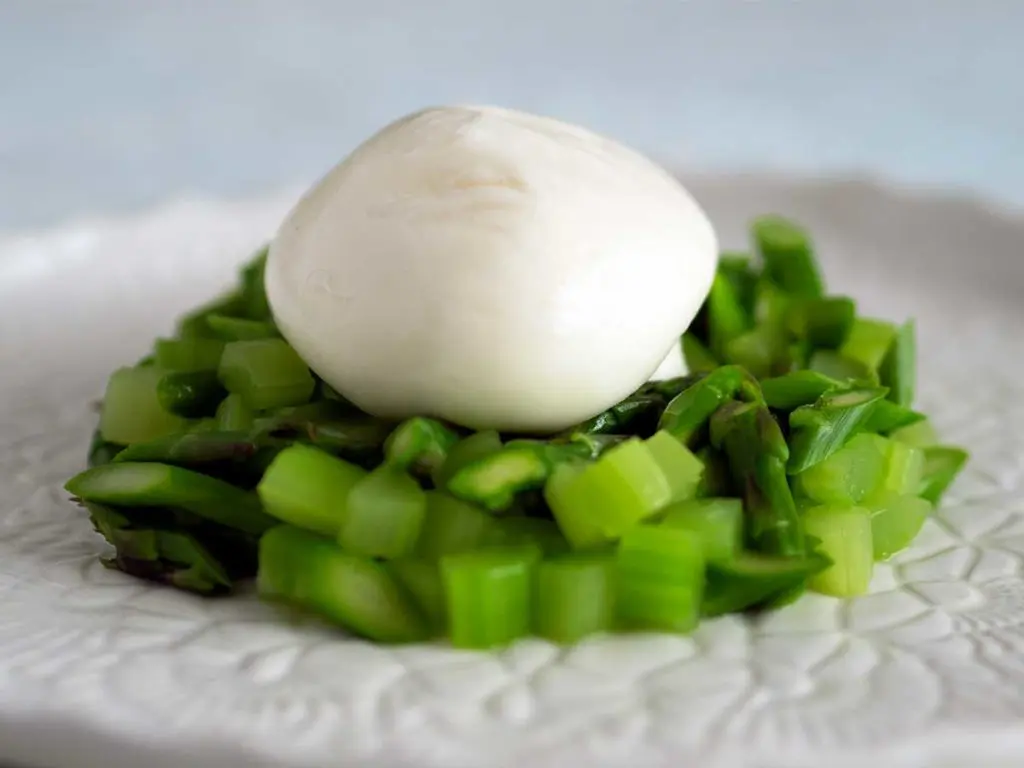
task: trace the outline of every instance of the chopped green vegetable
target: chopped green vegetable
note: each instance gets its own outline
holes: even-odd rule
[[[925,418],[923,414],[889,400],[881,400],[875,406],[862,427],[863,431],[888,435],[907,426],[913,425]]]
[[[692,445],[699,440],[702,432],[715,412],[723,404],[736,397],[745,383],[756,388],[756,382],[751,381],[748,373],[739,366],[732,365],[718,368],[682,392],[668,403],[659,421],[659,427],[684,444]]]
[[[613,627],[615,612],[614,560],[609,554],[571,554],[541,562],[537,568],[533,613],[533,626],[537,635],[559,643],[572,643],[592,634],[609,630]]]
[[[823,283],[808,234],[796,224],[779,216],[763,216],[753,221],[752,232],[755,245],[764,263],[765,275],[786,292],[795,296],[811,298],[821,297],[824,293]]]
[[[259,534],[273,525],[274,521],[263,512],[257,499],[254,495],[214,478],[180,467],[158,463],[118,462],[95,467],[79,474],[65,484],[66,491],[86,501],[122,506],[149,507],[173,507],[182,509],[216,523],[248,533]]]
[[[745,610],[762,605],[771,599],[802,589],[808,579],[828,567],[829,563],[824,557],[813,555],[803,558],[791,558],[767,556],[754,553],[743,553],[733,558],[708,563],[707,580],[702,607],[702,615],[712,617]]]
[[[486,455],[462,466],[448,481],[447,488],[453,495],[481,504],[491,511],[505,511],[513,505],[517,495],[524,491],[541,487],[559,462],[583,458],[590,451],[587,447],[572,443],[561,445],[531,440],[518,440],[509,443],[498,451]]]
[[[248,430],[253,426],[255,418],[253,411],[245,403],[241,396],[236,394],[230,394],[223,399],[217,407],[216,416],[218,427],[223,431]]]
[[[925,460],[922,450],[894,440],[885,440],[879,437],[885,443],[879,443],[883,450],[885,460],[881,490],[900,495],[916,495],[920,488],[923,477]]]
[[[99,431],[105,441],[125,445],[151,440],[183,430],[185,426],[184,420],[161,406],[158,391],[162,374],[156,367],[122,368],[114,372],[108,382],[100,416]]]
[[[416,482],[403,471],[383,465],[356,482],[348,493],[338,535],[338,541],[342,548],[356,554],[385,558],[396,558],[412,554],[418,540],[426,512],[426,495]]]
[[[533,581],[534,570],[539,559],[539,552],[535,547],[495,548],[445,556],[440,563],[445,588],[450,637],[453,645],[458,648],[484,649],[507,644],[528,634],[531,626]]]
[[[616,595],[616,613],[623,625],[628,628],[688,632],[695,628],[699,620],[704,584],[704,564],[700,537],[695,533],[684,529],[646,525],[639,525],[626,533],[619,544],[615,559]]]
[[[665,509],[660,525],[692,531],[699,537],[705,562],[718,562],[731,559],[740,551],[743,535],[743,505],[741,499],[727,498],[708,498],[696,500],[689,500],[675,503]]]
[[[848,337],[856,316],[856,306],[853,300],[847,297],[836,296],[805,299],[791,305],[787,319],[787,325],[790,331],[799,338],[807,340],[813,348],[835,349],[841,346]]]
[[[465,466],[490,454],[498,452],[502,447],[501,437],[496,430],[484,430],[472,434],[457,442],[449,448],[445,459],[432,474],[434,485],[440,489],[446,489],[452,478]]]
[[[857,318],[851,328],[847,339],[840,348],[840,354],[849,359],[860,362],[868,369],[877,374],[896,339],[897,332],[894,325],[883,321],[865,318]]]
[[[231,291],[204,305],[184,316],[179,322],[177,328],[177,335],[184,338],[203,338],[212,337],[213,335],[207,323],[208,316],[212,314],[220,314],[228,316],[238,316],[244,314],[246,301],[243,291]]]
[[[477,506],[461,500],[440,491],[427,492],[427,505],[419,539],[416,546],[416,555],[429,560],[436,560],[445,555],[469,551],[494,542],[501,533],[496,520]]]
[[[276,328],[270,321],[257,320],[214,314],[207,315],[206,322],[213,336],[226,342],[231,342],[266,339],[280,337]]]
[[[929,420],[923,418],[895,430],[890,434],[891,438],[915,447],[923,448],[937,445],[940,441],[937,432]]]
[[[440,422],[433,419],[422,417],[415,417],[403,421],[388,437],[384,447],[386,460],[393,466],[429,476],[443,464],[450,450],[459,440],[458,434]]]
[[[255,410],[260,410],[304,403],[309,400],[315,386],[315,381],[307,366],[288,344],[280,339],[262,339],[227,343],[221,359],[218,374],[227,391],[240,395],[247,406]]]
[[[760,383],[766,404],[771,408],[784,411],[790,411],[801,406],[812,404],[825,394],[842,387],[841,383],[821,373],[810,370],[800,370],[764,380]]]
[[[790,454],[787,466],[789,474],[798,474],[805,471],[826,459],[842,447],[850,437],[859,431],[878,402],[885,397],[887,389],[857,389],[824,395],[812,405],[800,406],[789,415],[790,439]]]
[[[567,540],[574,549],[587,549],[602,545],[610,540],[598,522],[593,510],[603,502],[599,490],[587,478],[585,474],[587,466],[583,464],[564,464],[556,469],[545,485],[543,493],[545,500],[550,508],[559,527]]]
[[[422,640],[431,635],[429,624],[408,595],[398,585],[385,566],[370,559],[346,553],[330,540],[291,526],[277,526],[264,535],[260,542],[258,588],[261,594],[314,611],[358,635],[382,642],[406,642]]]
[[[437,633],[443,633],[447,626],[447,611],[444,587],[438,562],[419,558],[403,558],[387,562],[387,568],[395,580],[412,598],[415,604],[430,623],[431,628]]]
[[[226,393],[218,378],[215,371],[196,371],[194,372],[171,372],[163,375],[157,384],[157,396],[161,407],[167,411],[183,417],[192,418],[211,416],[216,412],[218,405]]]
[[[178,339],[158,339],[155,345],[154,357],[156,367],[166,371],[188,372],[203,371],[216,371],[224,348],[224,342],[217,340],[198,337]]]
[[[812,354],[808,363],[808,368],[838,381],[852,381],[863,385],[874,386],[878,385],[879,379],[877,372],[862,362],[845,356],[839,352],[825,349],[819,349]]]
[[[726,347],[724,358],[731,363],[741,366],[757,377],[769,376],[776,372],[781,360],[785,360],[788,354],[788,341],[783,329],[764,324],[730,340]]]
[[[702,462],[682,443],[666,431],[660,430],[645,441],[647,447],[668,482],[670,490],[669,498],[670,502],[693,498],[696,494],[702,480],[705,468]]]
[[[707,317],[710,345],[713,354],[719,358],[723,357],[730,342],[745,333],[751,324],[751,318],[743,306],[731,281],[723,273],[718,273],[715,277],[709,294],[706,301]]]
[[[257,252],[241,271],[242,296],[246,317],[255,320],[264,320],[269,319],[271,314],[268,300],[266,294],[264,281],[266,261],[270,247],[264,247]]]
[[[683,356],[688,370],[692,372],[709,372],[720,366],[719,361],[703,343],[692,333],[688,332],[683,335],[681,340]]]
[[[129,446],[120,451],[113,460],[117,462],[161,462],[188,467],[195,467],[215,462],[248,460],[256,454],[259,449],[258,443],[252,440],[243,432],[219,432],[178,433]]]
[[[885,440],[875,435],[861,434],[854,437],[842,448],[823,461],[796,476],[795,488],[798,492],[820,504],[835,505],[856,505],[880,487],[885,475],[886,457],[888,450]]]
[[[889,398],[898,405],[910,408],[914,399],[916,380],[916,333],[913,321],[908,321],[899,328],[880,366],[880,379],[882,384],[889,388]]]
[[[349,495],[353,488],[367,475],[364,470],[315,448],[296,443],[281,451],[269,466],[258,486],[257,491],[267,512],[282,521],[334,538],[338,536]]]
[[[938,504],[946,491],[966,464],[969,454],[962,449],[950,446],[925,446],[924,450],[924,464],[923,477],[919,495],[933,504]]]
[[[495,543],[503,545],[523,545],[532,544],[539,548],[545,556],[560,555],[568,552],[570,548],[565,537],[554,521],[535,517],[509,516],[495,521],[496,528],[493,537]]]
[[[871,512],[871,526],[874,560],[884,560],[907,547],[920,531],[933,507],[927,500],[911,495],[903,495],[889,491],[884,491],[865,501],[864,506]]]
[[[873,553],[871,512],[861,507],[839,507],[823,506],[806,509],[804,515],[804,523],[807,533],[820,541],[818,551],[832,561],[830,566],[811,577],[810,586],[818,592],[839,597],[848,597],[860,595],[866,592],[871,580],[874,558]]]
[[[723,449],[728,458],[732,477],[743,491],[747,520],[747,537],[756,550],[770,555],[801,556],[805,555],[805,544],[800,518],[786,477],[786,463],[789,457],[789,450],[778,424],[767,408],[758,404],[733,402],[720,409],[712,420],[711,429],[712,444]]]

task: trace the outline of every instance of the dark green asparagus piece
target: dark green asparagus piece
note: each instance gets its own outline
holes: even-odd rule
[[[128,507],[173,507],[182,509],[213,522],[251,534],[260,534],[274,525],[276,521],[264,513],[256,496],[217,479],[183,468],[161,463],[118,462],[92,468],[74,477],[66,483],[65,488],[71,494],[86,501]]]
[[[720,255],[717,272],[729,281],[737,298],[748,314],[752,315],[756,285],[759,279],[758,272],[751,263],[751,257],[749,253],[732,252],[724,252]]]
[[[745,333],[751,326],[750,314],[745,310],[731,281],[721,273],[717,273],[706,301],[709,343],[712,353],[719,358],[724,358],[731,341]]]
[[[878,402],[867,418],[862,428],[866,432],[886,435],[903,427],[917,423],[925,419],[924,414],[886,399]]]
[[[752,226],[752,233],[756,248],[763,261],[765,275],[786,292],[794,296],[812,298],[821,297],[824,293],[823,283],[808,234],[796,224],[780,216],[764,216],[755,220]]]
[[[913,404],[916,382],[916,333],[913,321],[909,321],[898,328],[895,338],[884,357],[879,371],[881,383],[889,389],[889,399],[899,405],[909,408]]]
[[[272,338],[280,336],[276,326],[268,320],[255,320],[212,313],[206,316],[206,322],[212,336],[226,342],[245,341]]]
[[[458,433],[437,420],[424,417],[414,417],[399,424],[385,441],[384,449],[386,460],[394,466],[412,471],[416,475],[428,477],[442,465],[450,449],[460,438]]]
[[[805,339],[815,348],[835,349],[842,345],[848,336],[856,315],[856,305],[851,298],[838,296],[804,299],[791,305],[787,319],[789,331],[799,338]]]
[[[700,441],[703,431],[712,415],[721,405],[735,397],[742,391],[747,399],[760,399],[760,391],[757,384],[743,368],[733,365],[718,368],[674,398],[662,412],[658,427],[668,432],[682,442],[692,446]]]
[[[780,376],[762,380],[760,384],[765,401],[770,408],[783,411],[790,411],[800,406],[814,403],[823,395],[844,386],[838,381],[817,371],[807,370],[799,370]]]
[[[683,335],[681,340],[683,356],[687,367],[691,372],[709,372],[720,366],[720,362],[695,334],[688,332]]]
[[[226,316],[240,316],[245,314],[246,300],[242,291],[233,291],[223,295],[182,317],[178,324],[177,335],[184,338],[217,338],[209,326],[207,321],[209,316],[214,314]]]
[[[215,370],[189,372],[174,372],[163,374],[157,386],[157,395],[161,407],[172,413],[189,418],[205,417],[214,415],[218,405],[227,394],[218,378]]]
[[[786,471],[789,449],[778,424],[765,405],[732,401],[718,410],[711,419],[711,443],[726,454],[734,482],[743,490],[747,537],[754,549],[765,554],[787,557],[802,557],[805,553],[805,544],[800,518],[788,482]]]
[[[767,556],[754,553],[743,553],[733,560],[707,563],[707,581],[702,606],[702,616],[712,617],[755,608],[772,599],[803,586],[809,578],[829,565],[829,561],[820,555],[814,554],[801,558]]]
[[[118,462],[161,462],[186,467],[200,467],[205,464],[226,461],[245,461],[254,456],[261,445],[244,432],[218,432],[180,433],[133,445],[121,450],[114,460]]]
[[[861,429],[875,407],[887,394],[886,388],[858,389],[824,395],[812,405],[800,406],[789,415],[790,439],[790,451],[788,470],[790,474],[798,474],[827,458],[842,447],[846,441]]]
[[[872,386],[878,385],[879,379],[877,372],[862,362],[845,356],[839,352],[828,350],[817,350],[811,355],[808,365],[809,369],[843,382],[852,382]]]
[[[108,442],[104,440],[98,429],[94,431],[89,448],[87,460],[87,466],[92,467],[97,466],[111,462],[124,449],[123,445]]]

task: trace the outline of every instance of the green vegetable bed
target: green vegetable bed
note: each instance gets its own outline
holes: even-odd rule
[[[570,643],[597,632],[637,630],[689,632],[705,617],[771,609],[795,600],[806,588],[845,598],[868,590],[874,563],[909,546],[968,458],[963,449],[941,444],[924,414],[914,410],[915,326],[858,316],[852,298],[827,295],[808,235],[792,222],[771,215],[752,223],[753,254],[723,254],[709,299],[681,343],[691,374],[648,384],[604,413],[552,437],[469,431],[422,416],[395,424],[363,414],[320,380],[278,334],[263,289],[264,251],[244,268],[237,290],[191,313],[139,363],[111,374],[86,470],[65,485],[115,551],[105,564],[136,576],[202,594],[224,594],[254,576],[263,598],[312,611],[353,633],[384,643],[448,637],[455,646],[488,649],[530,634]]]

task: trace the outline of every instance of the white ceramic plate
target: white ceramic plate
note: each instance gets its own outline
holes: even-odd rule
[[[173,205],[131,220],[94,222],[0,244],[0,759],[56,768],[98,765],[203,766],[619,766],[907,766],[1024,765],[1024,219],[961,199],[916,196],[863,182],[817,183],[764,178],[718,178],[693,183],[730,245],[743,244],[743,223],[756,212],[779,211],[806,222],[817,237],[832,288],[857,296],[864,310],[897,319],[916,315],[920,334],[920,400],[949,440],[969,446],[975,459],[911,550],[878,569],[871,596],[847,602],[812,596],[755,624],[733,617],[706,623],[690,638],[653,636],[593,640],[566,651],[532,640],[493,655],[458,652],[439,645],[382,649],[313,625],[290,626],[271,610],[249,599],[204,601],[107,572],[96,562],[103,545],[61,490],[62,481],[81,468],[94,418],[90,405],[113,366],[136,359],[178,313],[228,283],[239,260],[270,234],[294,195],[258,203]]]

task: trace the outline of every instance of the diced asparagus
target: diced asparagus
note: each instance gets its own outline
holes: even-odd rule
[[[364,470],[315,448],[299,444],[293,444],[279,453],[266,471],[256,490],[268,513],[284,522],[334,538],[338,536],[349,495],[358,482],[367,475]]]
[[[640,524],[626,533],[619,544],[615,558],[616,610],[619,619],[626,628],[689,632],[698,624],[704,587],[704,564],[700,537],[691,531]]]
[[[874,559],[873,554],[871,513],[862,507],[839,507],[823,506],[806,509],[804,515],[804,523],[807,533],[819,539],[818,551],[832,561],[830,566],[811,577],[810,584],[811,588],[824,594],[840,597],[859,596],[867,591],[871,579]]]
[[[719,451],[709,446],[705,446],[696,455],[705,468],[696,491],[697,498],[708,498],[734,495],[730,475],[728,462],[725,456]]]
[[[221,359],[218,373],[221,381],[230,392],[238,394],[251,409],[258,410],[300,404],[309,400],[315,386],[315,381],[307,366],[287,343],[279,339],[250,340],[227,343]]]
[[[875,435],[859,434],[854,437],[842,448],[823,461],[796,476],[795,486],[798,492],[820,504],[833,505],[853,505],[859,503],[879,488],[884,478],[886,454],[888,450],[885,440]]]
[[[436,420],[423,417],[414,417],[400,423],[386,440],[384,448],[386,460],[392,465],[402,469],[409,469],[415,473],[429,475],[434,472],[444,463],[449,451],[459,441],[459,435],[453,430]]]
[[[410,598],[398,585],[382,563],[344,552],[332,540],[286,525],[276,527],[263,536],[260,542],[258,587],[261,594],[311,610],[357,634],[381,642],[407,642],[425,639],[431,634],[429,624]]]
[[[796,296],[814,298],[824,295],[824,287],[810,239],[806,232],[794,223],[780,216],[762,216],[753,222],[752,231],[755,246],[763,261],[766,276],[788,293]]]
[[[236,394],[229,394],[217,405],[216,416],[218,427],[225,431],[239,431],[252,429],[255,418],[254,412],[245,403],[241,396]]]
[[[242,292],[232,291],[202,306],[186,315],[180,319],[177,328],[177,335],[184,338],[209,337],[213,335],[207,323],[208,316],[212,314],[220,314],[230,316],[239,316],[245,313],[245,298]]]
[[[446,489],[451,480],[461,468],[502,448],[502,443],[499,434],[493,430],[484,430],[472,434],[464,438],[450,447],[445,459],[432,474],[434,485],[440,489]]]
[[[720,409],[712,419],[711,434],[713,445],[723,449],[728,458],[732,477],[743,490],[747,522],[746,536],[757,550],[769,555],[800,556],[805,555],[805,543],[799,515],[786,478],[786,463],[789,457],[789,450],[778,424],[766,407],[755,403],[739,403],[733,402]]]
[[[706,302],[708,329],[711,350],[716,357],[722,358],[730,342],[743,334],[750,328],[751,320],[748,312],[743,306],[731,281],[719,272],[715,277]]]
[[[199,467],[206,464],[227,461],[245,461],[254,456],[259,448],[258,442],[251,440],[245,432],[204,432],[202,433],[179,433],[142,443],[137,443],[126,448],[118,454],[114,460],[118,462],[162,462],[187,467]]]
[[[225,397],[226,392],[218,379],[215,370],[188,372],[172,372],[164,374],[160,379],[157,386],[157,396],[161,407],[165,410],[180,416],[191,418],[210,416],[214,414],[220,401]]]
[[[500,530],[496,520],[477,506],[461,500],[440,491],[429,491],[427,495],[427,505],[419,539],[416,545],[416,555],[427,560],[436,560],[445,555],[469,551],[499,540]]]
[[[383,558],[395,558],[410,555],[417,543],[426,513],[426,495],[416,482],[402,471],[385,465],[373,471],[354,484],[348,494],[338,535],[338,541],[344,550],[357,554]]]
[[[763,324],[747,332],[730,340],[723,355],[727,361],[741,366],[757,377],[771,376],[788,355],[788,341],[783,329]]]
[[[532,544],[539,548],[545,556],[560,555],[569,551],[569,544],[555,522],[551,520],[531,517],[511,516],[497,520],[494,543],[514,546]]]
[[[705,469],[703,463],[682,443],[666,431],[660,430],[646,440],[646,445],[668,482],[670,489],[669,501],[673,502],[694,498],[701,483]]]
[[[884,560],[907,547],[919,533],[932,509],[931,503],[924,499],[911,495],[903,495],[886,490],[871,497],[863,504],[871,512],[871,526],[874,560]]]
[[[151,440],[183,430],[186,424],[183,419],[161,407],[158,395],[158,385],[163,375],[156,367],[122,368],[114,372],[108,382],[101,412],[99,430],[105,441],[125,445]]]
[[[881,366],[896,338],[897,332],[895,326],[887,322],[866,318],[857,318],[851,328],[847,339],[839,350],[840,354],[849,359],[860,362],[871,371],[876,373],[880,370]]]
[[[220,340],[197,337],[178,339],[158,339],[155,345],[154,357],[156,366],[165,371],[191,372],[200,371],[216,371],[224,348],[224,343]]]
[[[740,302],[749,311],[753,308],[755,288],[758,282],[758,273],[751,263],[751,257],[749,253],[735,252],[724,252],[720,255],[717,273],[729,280]]]
[[[889,388],[889,399],[897,404],[908,408],[913,404],[916,382],[916,333],[913,321],[908,321],[899,328],[880,366],[880,379],[882,384]]]
[[[64,487],[69,493],[84,500],[120,506],[173,507],[182,509],[216,523],[248,533],[259,534],[273,525],[274,521],[263,512],[255,495],[237,488],[222,481],[184,468],[158,463],[117,462],[88,469],[68,481]]]
[[[537,635],[558,643],[571,643],[595,633],[612,629],[615,612],[614,558],[607,554],[574,554],[559,557],[541,562],[537,568],[536,587],[534,595],[533,626]]]
[[[270,321],[234,317],[217,314],[211,314],[206,317],[206,321],[212,335],[226,342],[232,342],[279,338],[280,334],[275,326]]]
[[[453,645],[458,648],[484,649],[507,644],[528,634],[531,625],[534,570],[541,554],[535,547],[495,548],[445,556],[440,563],[445,588],[450,637]]]
[[[884,398],[887,392],[884,388],[871,389],[857,389],[823,395],[812,405],[802,406],[792,411],[789,417],[790,437],[790,455],[787,467],[789,474],[799,474],[821,462],[841,448],[851,436],[859,431],[878,402]]]
[[[253,256],[249,263],[244,266],[241,272],[242,293],[246,317],[255,320],[265,320],[270,318],[270,309],[266,294],[264,281],[266,260],[269,248],[265,246]]]
[[[860,361],[845,356],[839,352],[821,349],[812,354],[808,364],[809,369],[841,382],[851,381],[864,385],[876,385],[880,382],[876,371]]]
[[[672,528],[679,528],[691,531],[699,537],[705,562],[716,562],[728,560],[736,556],[741,546],[743,535],[743,507],[741,499],[725,498],[706,498],[706,499],[682,501],[671,505],[665,509],[661,525]]]
[[[787,326],[792,333],[799,338],[806,339],[813,348],[835,349],[841,346],[847,338],[856,316],[856,305],[852,299],[840,296],[833,296],[801,300],[791,305],[787,320]]]
[[[766,404],[775,410],[790,411],[804,405],[812,404],[825,394],[842,387],[840,382],[819,372],[811,370],[800,370],[776,377],[767,379],[760,382],[761,387]]]
[[[692,372],[709,372],[720,366],[719,361],[695,334],[688,332],[683,335],[681,340],[683,356],[688,370]]]
[[[108,463],[114,460],[117,455],[122,452],[125,446],[115,443],[107,442],[103,437],[98,428],[93,434],[87,456],[87,467],[93,467]]]
[[[750,609],[802,588],[809,578],[825,569],[830,563],[823,557],[814,554],[804,558],[790,558],[766,556],[754,553],[744,553],[725,561],[709,562],[706,576],[707,580],[701,613],[707,618]]]
[[[919,494],[923,498],[935,505],[939,504],[946,491],[966,464],[969,454],[962,449],[951,446],[928,446],[923,449],[924,453],[924,467],[923,478]]]
[[[928,419],[922,418],[908,425],[899,428],[890,433],[891,438],[915,447],[924,448],[939,444],[939,438],[936,430]]]
[[[907,426],[916,424],[924,419],[925,415],[887,399],[878,402],[862,427],[863,431],[888,435]]]
[[[695,445],[712,415],[722,405],[735,397],[744,385],[756,388],[756,383],[751,380],[748,373],[742,367],[731,365],[718,368],[685,390],[669,402],[660,418],[659,427],[684,444]]]

